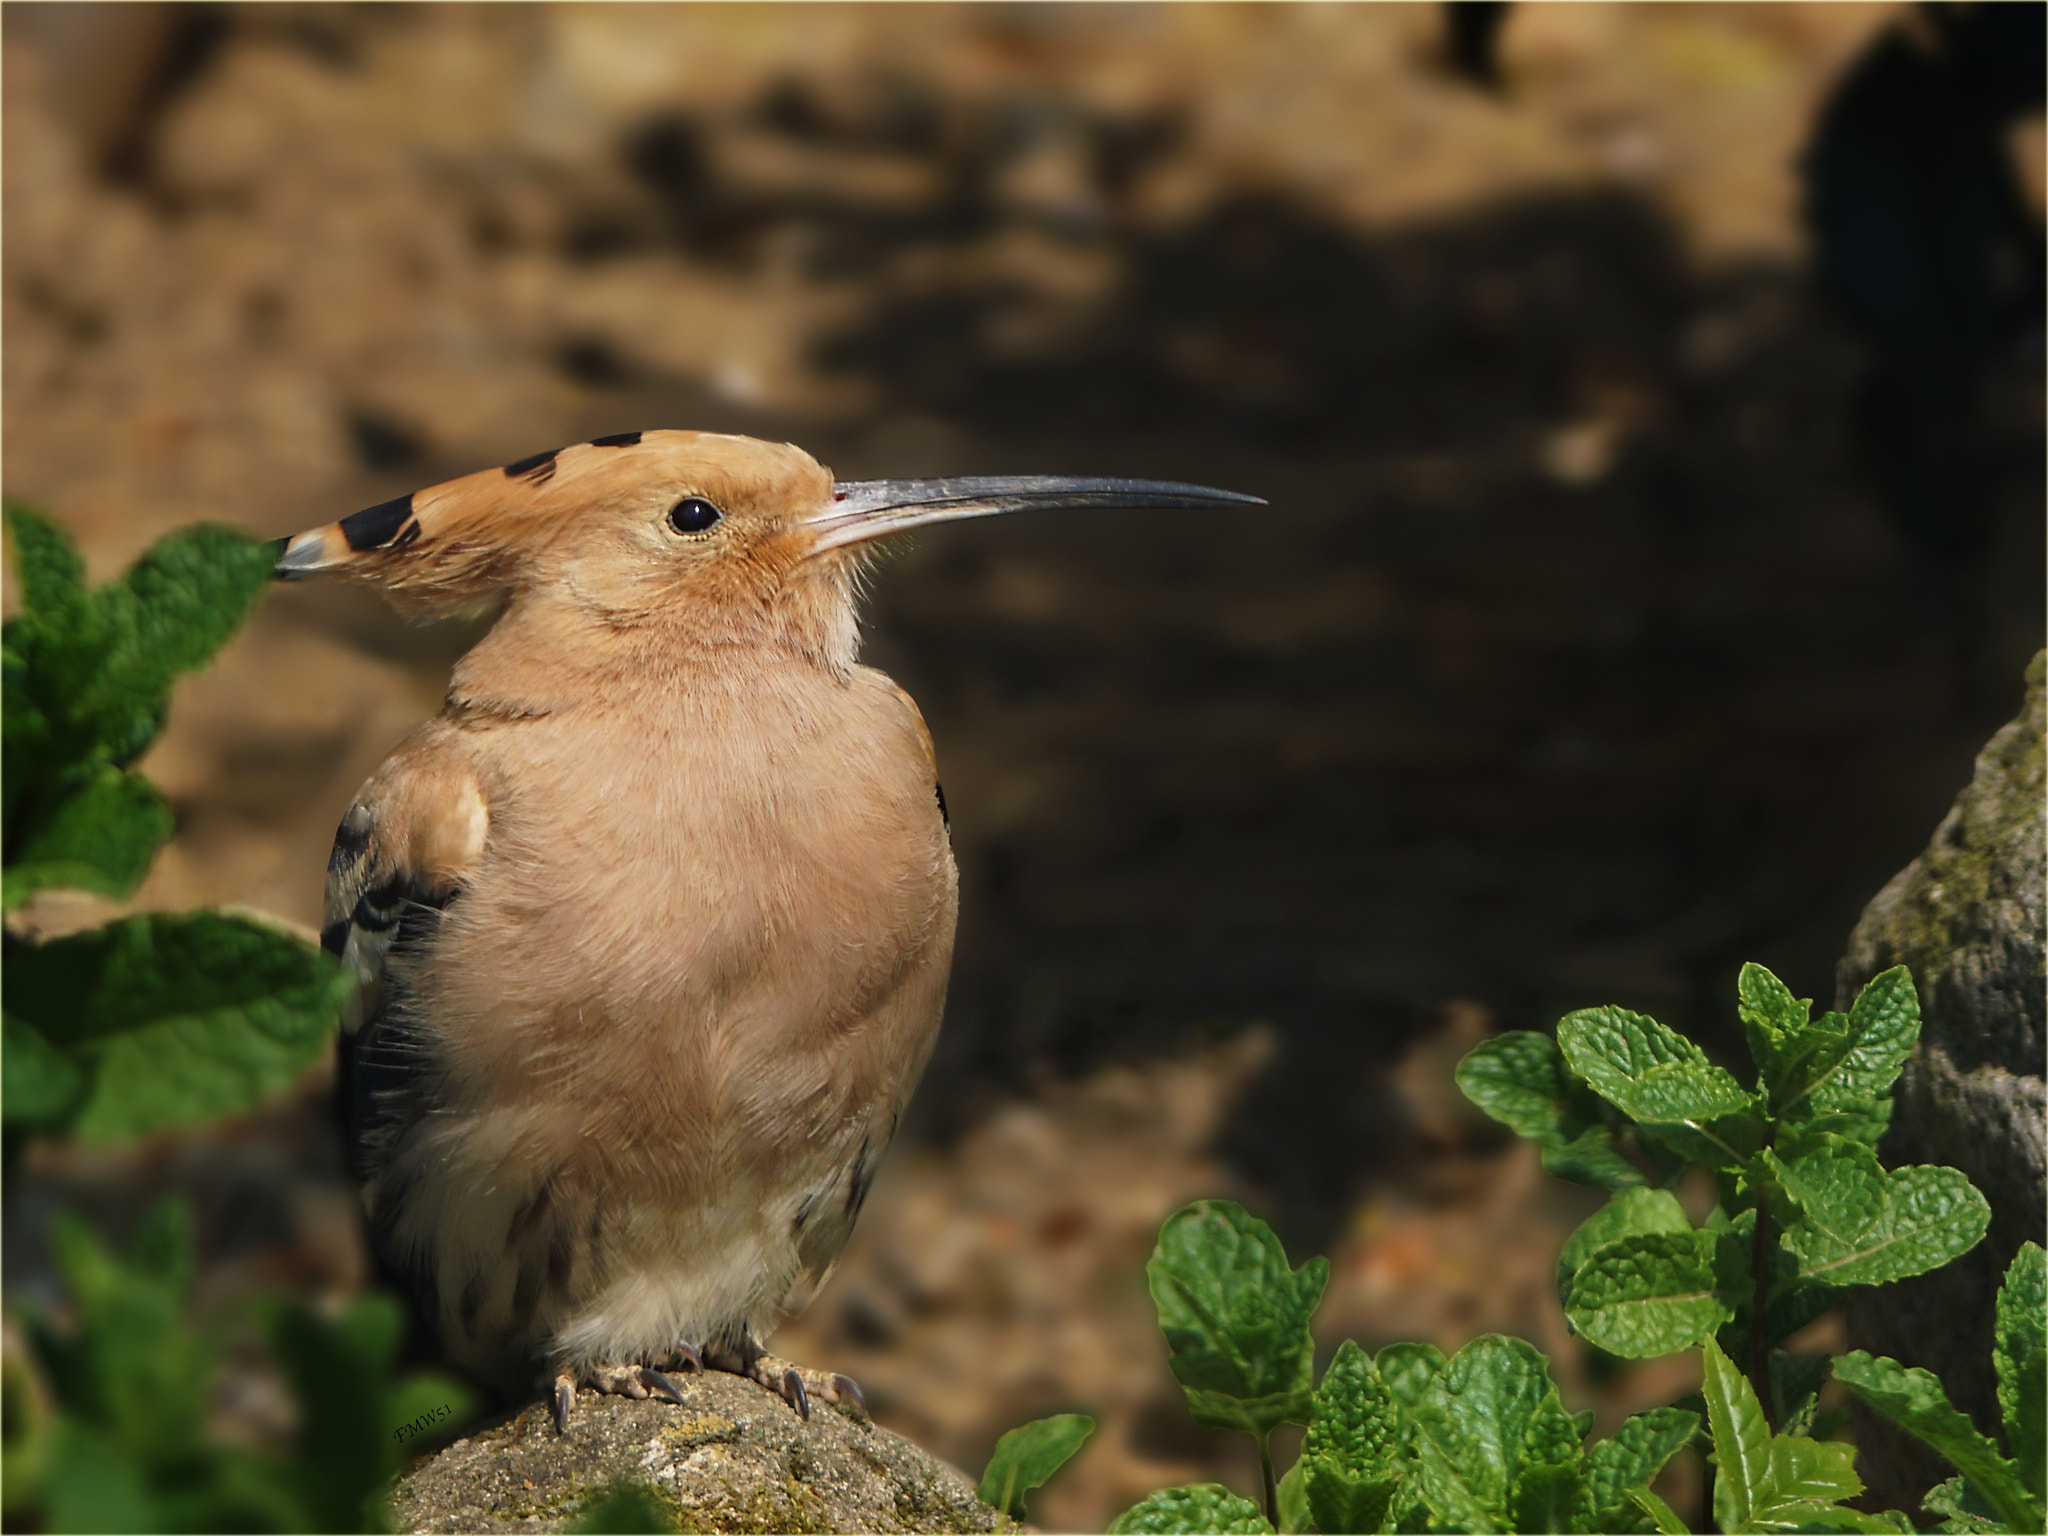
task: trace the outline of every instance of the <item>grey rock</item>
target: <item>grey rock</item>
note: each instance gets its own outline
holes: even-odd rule
[[[2023,1241],[2045,1242],[2048,1165],[2044,1165],[2044,1057],[2048,1057],[2048,1010],[2044,1003],[2044,687],[2045,652],[2030,665],[2021,715],[1992,738],[1977,759],[1975,773],[1922,854],[1885,886],[1860,919],[1837,973],[1838,1007],[1844,1008],[1867,979],[1894,964],[1907,964],[1915,977],[1924,1019],[1920,1042],[1901,1079],[1893,1121],[1880,1149],[1888,1165],[1930,1163],[1960,1168],[1986,1194],[1993,1212],[1989,1236],[1975,1250],[1938,1272],[1852,1294],[1847,1317],[1850,1344],[1937,1372],[1956,1403],[1996,1437],[1999,1423],[1992,1358],[1994,1299],[2002,1274]],[[1953,1474],[1945,1462],[1883,1420],[1859,1412],[1860,1465],[1873,1494],[1890,1507],[1914,1511],[1925,1488]]]
[[[645,1488],[678,1530],[703,1532],[981,1532],[1019,1529],[996,1510],[981,1503],[963,1476],[902,1438],[826,1403],[814,1403],[808,1424],[781,1400],[750,1381],[716,1372],[676,1378],[684,1404],[579,1394],[567,1436],[559,1435],[545,1406],[538,1402],[506,1421],[452,1444],[399,1479],[391,1501],[398,1530],[420,1532],[565,1531],[602,1493],[624,1482]]]

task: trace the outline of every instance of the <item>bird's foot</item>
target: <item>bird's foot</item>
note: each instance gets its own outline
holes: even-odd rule
[[[576,1393],[581,1387],[640,1400],[653,1396],[679,1405],[684,1401],[673,1381],[661,1370],[637,1364],[596,1364],[577,1368],[565,1368],[557,1372],[553,1383],[551,1400],[553,1412],[559,1432],[566,1432]],[[694,1360],[694,1350],[687,1358]]]
[[[735,1372],[746,1376],[783,1398],[805,1421],[809,1418],[813,1399],[839,1405],[857,1419],[864,1421],[870,1418],[861,1389],[849,1376],[800,1367],[763,1352]]]

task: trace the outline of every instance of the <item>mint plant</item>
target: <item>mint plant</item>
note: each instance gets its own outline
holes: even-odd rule
[[[174,826],[161,792],[133,767],[163,726],[170,687],[179,675],[202,666],[232,634],[269,582],[274,559],[268,547],[226,528],[198,527],[171,533],[117,581],[88,591],[78,553],[57,525],[26,507],[11,504],[4,515],[22,607],[0,635],[4,709],[4,906],[12,914],[39,891],[66,887],[118,899],[133,894]],[[0,1113],[10,1151],[30,1134],[111,1141],[247,1109],[291,1082],[322,1051],[349,984],[341,968],[311,944],[240,914],[142,914],[50,943],[32,943],[9,925],[4,940],[4,1065],[0,1065]]]
[[[1076,1454],[1095,1429],[1095,1419],[1085,1414],[1067,1413],[1036,1420],[1005,1433],[995,1447],[976,1491],[981,1501],[1020,1521],[1025,1517],[1025,1495],[1046,1482]]]
[[[272,551],[230,529],[199,527],[168,535],[119,580],[89,591],[77,552],[54,522],[13,504],[4,516],[21,605],[0,636],[4,713],[4,964],[0,1110],[10,1174],[28,1136],[110,1142],[246,1110],[293,1082],[322,1052],[350,984],[339,964],[276,926],[227,912],[135,915],[56,940],[35,941],[14,916],[38,892],[72,888],[119,900],[133,894],[174,825],[170,806],[134,765],[161,730],[174,679],[203,665],[234,632],[271,579]],[[156,1211],[117,1258],[72,1216],[59,1212],[52,1235],[70,1302],[67,1320],[24,1313],[25,1355],[7,1354],[0,1466],[8,1523],[43,1530],[379,1530],[383,1494],[414,1421],[443,1422],[467,1411],[467,1395],[451,1379],[390,1377],[403,1314],[392,1297],[367,1295],[336,1316],[284,1301],[262,1302],[260,1335],[297,1405],[299,1430],[290,1450],[271,1454],[223,1442],[206,1430],[208,1393],[226,1361],[227,1335],[188,1324],[192,1263],[182,1214],[170,1205]]]
[[[1961,1474],[1929,1493],[1925,1507],[1946,1517],[1940,1530],[1960,1532],[2030,1532],[2048,1529],[2048,1507],[2044,1507],[2044,1479],[2048,1479],[2048,1428],[2044,1428],[2044,1396],[2048,1396],[2048,1253],[2028,1241],[2009,1266],[1997,1300],[1994,1357],[1999,1382],[1998,1397],[2009,1457],[1949,1400],[1940,1380],[1931,1372],[1859,1350],[1833,1359],[1834,1376],[1867,1405],[1900,1425],[1947,1459]]]
[[[1874,1146],[1890,1116],[1890,1090],[1918,1038],[1918,999],[1904,966],[1874,977],[1846,1015],[1831,1011],[1818,1018],[1769,971],[1751,963],[1739,975],[1738,1009],[1757,1074],[1748,1088],[1686,1038],[1645,1016],[1609,1006],[1572,1013],[1548,1036],[1517,1031],[1482,1043],[1459,1065],[1459,1085],[1482,1110],[1540,1143],[1550,1172],[1612,1191],[1611,1200],[1570,1238],[1560,1258],[1559,1295],[1573,1329],[1613,1354],[1642,1359],[1688,1347],[1708,1333],[1743,1367],[1771,1428],[1809,1423],[1826,1363],[1787,1356],[1781,1343],[1832,1306],[1849,1286],[1885,1283],[1941,1266],[1975,1246],[1989,1226],[1989,1206],[1960,1171],[1935,1167],[1883,1168]],[[1714,1173],[1721,1202],[1696,1228],[1668,1187],[1694,1161]]]
[[[1941,1167],[1883,1168],[1874,1146],[1890,1115],[1890,1090],[1919,1033],[1917,996],[1903,967],[1874,978],[1847,1013],[1813,1014],[1763,967],[1742,969],[1738,1002],[1756,1073],[1748,1085],[1656,1020],[1615,1007],[1570,1014],[1553,1037],[1521,1031],[1486,1041],[1461,1062],[1456,1079],[1479,1107],[1538,1143],[1551,1173],[1610,1191],[1610,1200],[1565,1241],[1558,1261],[1558,1296],[1575,1331],[1610,1353],[1639,1358],[1699,1347],[1704,1381],[1696,1399],[1634,1415],[1605,1440],[1586,1441],[1592,1415],[1567,1410],[1541,1353],[1522,1340],[1484,1334],[1449,1358],[1430,1344],[1392,1343],[1373,1356],[1346,1340],[1317,1381],[1310,1324],[1328,1269],[1320,1258],[1294,1270],[1267,1226],[1229,1202],[1201,1202],[1169,1217],[1147,1270],[1174,1369],[1198,1421],[1254,1434],[1262,1454],[1262,1506],[1215,1485],[1162,1491],[1120,1516],[1111,1531],[1684,1532],[1688,1527],[1651,1484],[1679,1451],[1698,1444],[1714,1472],[1709,1515],[1722,1531],[1912,1531],[1902,1513],[1867,1514],[1846,1504],[1863,1492],[1851,1445],[1828,1439],[1819,1399],[1831,1362],[1782,1347],[1854,1285],[1883,1283],[1943,1265],[1975,1246],[1988,1228],[1989,1206],[1959,1171]],[[1855,1353],[1832,1361],[1841,1383],[1946,1454],[1961,1472],[1926,1503],[1954,1531],[2040,1530],[2048,1418],[2048,1282],[2039,1248],[2027,1245],[1999,1297],[1997,1361],[2009,1456],[1951,1407],[1933,1375]],[[1697,1225],[1670,1188],[1694,1162],[1711,1171],[1720,1201]],[[1307,1426],[1301,1457],[1275,1482],[1267,1437],[1281,1421]]]
[[[299,1422],[290,1449],[274,1453],[220,1441],[206,1432],[207,1397],[226,1343],[217,1330],[196,1330],[185,1321],[193,1265],[185,1216],[173,1202],[155,1207],[120,1256],[112,1254],[75,1218],[60,1214],[54,1236],[71,1303],[68,1323],[26,1309],[23,1328],[56,1405],[45,1411],[29,1393],[11,1405],[7,1441],[33,1450],[9,1465],[10,1482],[21,1476],[42,1528],[55,1531],[374,1530],[385,1528],[381,1497],[402,1453],[393,1427],[445,1406],[466,1412],[467,1392],[452,1379],[424,1373],[393,1382],[389,1374],[399,1339],[400,1309],[389,1296],[366,1295],[335,1316],[295,1303],[273,1303],[262,1311],[262,1333],[299,1406]]]

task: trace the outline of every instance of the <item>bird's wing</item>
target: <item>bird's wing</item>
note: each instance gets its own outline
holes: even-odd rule
[[[339,1054],[339,1105],[351,1163],[359,1180],[374,1184],[388,1151],[431,1101],[433,1068],[419,1020],[411,1014],[408,981],[419,957],[431,943],[444,913],[466,888],[485,852],[490,824],[488,805],[475,776],[452,752],[437,750],[436,729],[431,725],[395,751],[364,788],[340,822],[329,864],[322,944],[353,972],[359,985],[344,1014]]]

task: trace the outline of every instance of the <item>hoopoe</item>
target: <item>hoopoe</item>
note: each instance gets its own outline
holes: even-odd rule
[[[443,710],[393,750],[344,815],[330,857],[323,941],[359,978],[342,1034],[340,1088],[350,1154],[379,1258],[406,1281],[453,1361],[512,1395],[545,1390],[565,1432],[577,1389],[682,1401],[667,1371],[715,1368],[751,1376],[807,1417],[812,1395],[862,1410],[853,1382],[770,1357],[762,1341],[830,1272],[936,1040],[956,927],[957,879],[930,734],[908,694],[856,658],[859,578],[871,540],[929,523],[1035,508],[1239,506],[1259,498],[1169,482],[1031,476],[837,483],[796,446],[682,430],[604,437],[445,482],[277,543],[281,578],[330,574],[380,588],[399,609],[422,616],[502,600],[501,616],[455,668]]]

